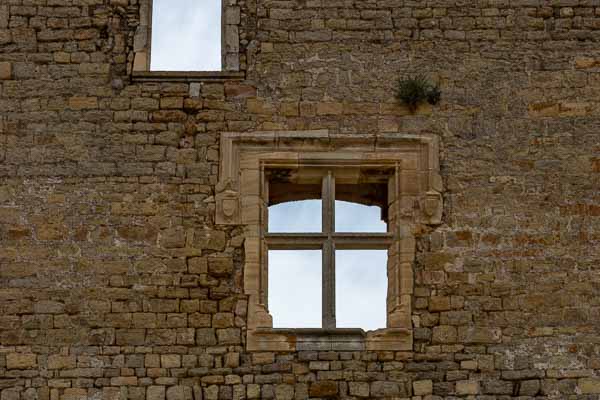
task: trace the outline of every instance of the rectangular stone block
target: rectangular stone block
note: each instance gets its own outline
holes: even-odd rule
[[[74,110],[98,109],[98,99],[95,97],[73,97],[69,99],[69,107]]]
[[[430,380],[423,380],[421,381],[414,381],[413,384],[413,394],[416,396],[430,395],[433,391],[433,382]]]
[[[8,80],[12,78],[12,64],[9,62],[0,62],[0,80]]]
[[[582,394],[600,394],[600,378],[583,378],[578,380],[578,386]]]
[[[33,368],[37,366],[37,357],[35,354],[27,353],[9,353],[6,358],[6,365],[8,369],[21,369],[19,370]]]
[[[478,382],[474,381],[463,380],[465,381],[460,381],[456,382],[456,394],[459,395],[474,395],[479,393],[479,386]]]
[[[459,327],[458,334],[458,342],[463,343],[485,344],[488,343],[500,343],[502,339],[502,333],[501,329],[497,328],[485,327],[470,327]]]
[[[8,5],[0,5],[0,29],[5,29],[8,27],[9,19],[9,9]]]
[[[48,357],[48,369],[70,369],[76,367],[76,357],[74,356],[52,355]]]
[[[149,400],[164,400],[165,398],[166,390],[165,386],[149,386],[147,389],[147,394],[146,399]]]

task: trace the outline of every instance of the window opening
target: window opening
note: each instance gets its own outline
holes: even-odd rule
[[[273,317],[273,327],[288,328],[319,328],[321,324],[321,301],[322,297],[321,266],[322,255],[320,250],[296,251],[295,250],[268,251],[269,264],[268,281],[270,310]]]
[[[337,327],[344,328],[362,328],[366,330],[374,330],[386,327],[386,308],[388,284],[387,279],[387,252],[380,250],[344,250],[336,252],[336,319]]]
[[[376,329],[385,327],[387,288],[387,251],[392,242],[393,234],[387,232],[387,187],[390,177],[389,173],[380,173],[373,176],[353,175],[351,166],[337,169],[309,168],[302,170],[266,170],[267,181],[266,196],[269,200],[268,231],[265,235],[265,243],[268,250],[269,292],[281,289],[274,286],[280,284],[270,276],[273,266],[273,250],[287,250],[291,253],[281,253],[281,258],[277,258],[279,272],[286,265],[315,265],[307,259],[298,262],[298,257],[304,257],[293,250],[319,250],[322,258],[318,264],[321,269],[321,314],[320,327],[327,329],[341,327]],[[268,295],[268,303],[277,327],[297,327],[283,323],[283,317],[274,317],[277,312],[291,312],[289,307],[272,302],[296,302],[292,297]],[[296,215],[302,217],[300,210],[303,204],[312,215],[304,217],[315,222],[315,215],[322,219],[318,230],[292,229]],[[291,282],[300,277],[304,278],[302,268],[290,267],[289,274],[284,277]],[[315,297],[316,290],[304,292],[303,299]],[[370,256],[378,254],[376,265],[371,268]],[[318,196],[321,200],[308,200],[285,203],[299,198],[312,199]],[[337,310],[342,311],[342,319],[337,323]],[[342,267],[336,271],[336,263],[343,261]],[[365,267],[361,271],[357,266],[357,262]],[[369,283],[371,287],[361,288],[364,283]],[[372,313],[372,307],[378,307],[377,313]],[[345,222],[338,225],[338,218]],[[291,255],[290,260],[285,259],[286,255]],[[345,200],[361,202],[355,204]],[[278,229],[287,224],[285,230]],[[342,200],[336,202],[338,195]],[[302,227],[303,221],[296,225]],[[296,213],[289,212],[295,209]]]
[[[222,71],[221,37],[222,28],[222,9],[221,0],[153,0],[152,23],[152,49],[150,70],[155,71]]]

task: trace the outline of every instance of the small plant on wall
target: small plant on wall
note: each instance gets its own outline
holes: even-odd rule
[[[406,105],[411,112],[415,112],[419,105],[426,102],[432,105],[438,104],[441,98],[441,91],[438,85],[431,83],[424,75],[420,74],[399,80],[396,95],[397,100]]]

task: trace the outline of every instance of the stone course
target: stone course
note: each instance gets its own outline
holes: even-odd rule
[[[600,395],[599,299],[600,231],[600,3],[594,0],[359,0],[226,0],[235,10],[226,23],[238,27],[241,77],[133,78],[136,32],[141,23],[140,0],[2,0],[0,7],[0,400],[57,400],[410,399],[414,400],[595,399]],[[416,249],[412,309],[413,351],[345,351],[247,352],[248,297],[243,294],[244,227],[215,225],[215,187],[218,181],[221,132],[323,129],[331,134],[430,133],[439,136],[444,195],[443,225],[419,233]],[[413,114],[393,99],[397,77],[421,71],[442,87],[442,102],[437,106],[423,106]]]

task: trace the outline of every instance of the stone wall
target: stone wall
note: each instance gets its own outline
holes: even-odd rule
[[[1,0],[0,5],[0,400],[150,399],[163,400],[379,398],[396,399],[596,399],[600,393],[600,272],[600,101],[600,2],[593,0],[292,0],[286,1],[246,0],[242,5],[240,41],[245,78],[188,82],[132,80],[133,44],[139,17],[137,0]],[[336,133],[433,132],[440,136],[445,209],[442,227],[419,236],[413,305],[414,347],[413,352],[347,352],[249,353],[244,350],[247,302],[242,290],[243,238],[242,227],[214,225],[214,193],[218,170],[221,131],[326,129]],[[399,76],[424,71],[442,86],[443,100],[438,107],[421,107],[414,115],[394,101],[393,90]]]

